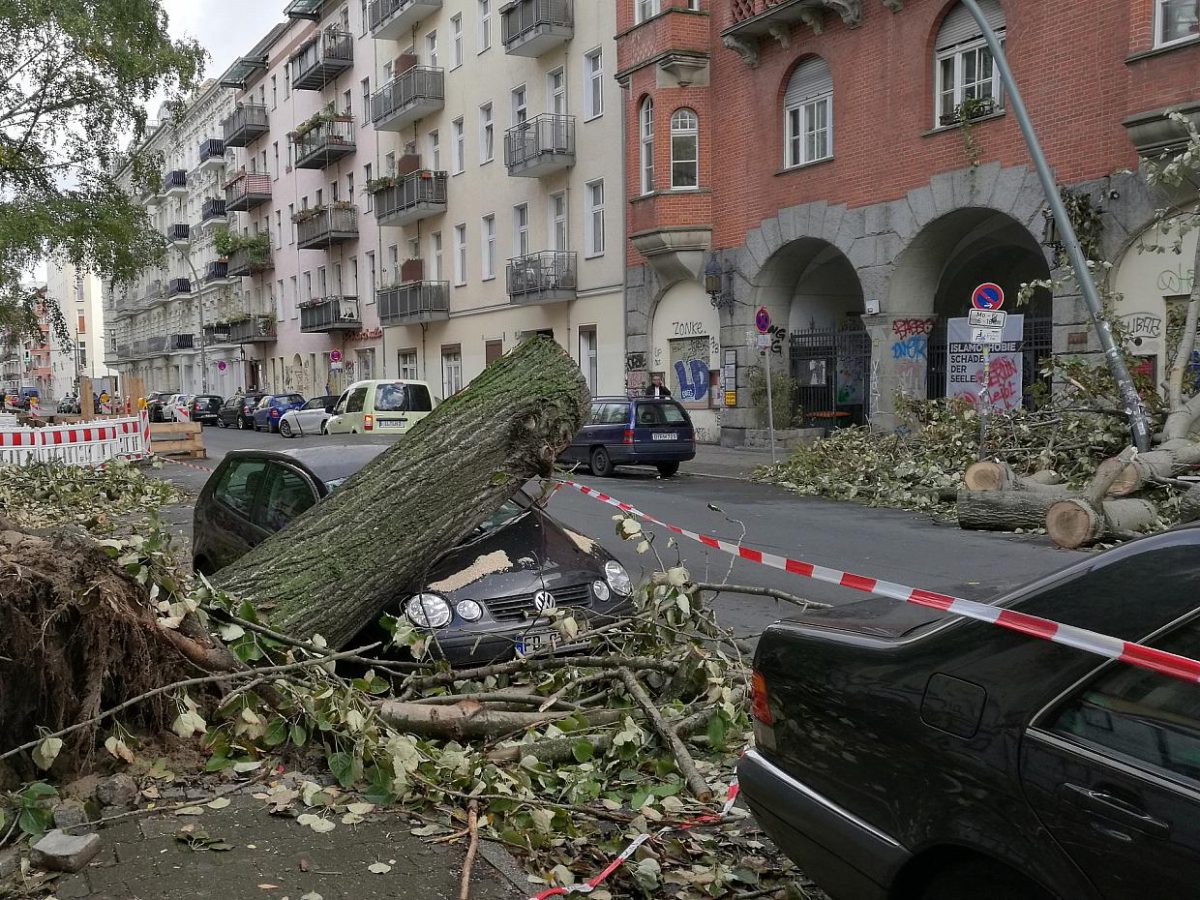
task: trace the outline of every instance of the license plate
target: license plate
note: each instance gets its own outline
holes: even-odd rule
[[[679,436],[675,433],[652,433],[652,440],[657,441],[677,440]]]
[[[380,420],[380,427],[403,427],[407,422],[406,418],[397,420],[394,419],[390,420]]]
[[[522,633],[516,640],[515,647],[518,654],[526,655],[530,653],[540,651],[547,648],[552,649],[557,646],[559,636],[558,632],[552,629],[537,629]]]

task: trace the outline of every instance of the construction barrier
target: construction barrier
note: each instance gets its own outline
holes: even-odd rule
[[[162,456],[173,454],[184,454],[194,459],[202,459],[207,456],[203,443],[201,422],[181,421],[178,422],[155,423],[149,426],[150,437],[153,442],[155,454]]]
[[[54,460],[71,465],[96,466],[118,459],[137,460],[150,456],[148,421],[144,415],[40,427],[0,425],[0,463],[21,464]]]

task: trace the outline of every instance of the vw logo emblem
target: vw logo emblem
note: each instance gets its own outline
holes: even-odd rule
[[[534,606],[538,612],[552,612],[556,607],[556,600],[553,594],[545,590],[539,590],[533,596],[533,600]]]

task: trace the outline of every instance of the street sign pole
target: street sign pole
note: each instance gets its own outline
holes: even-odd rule
[[[769,434],[772,464],[777,462],[776,456],[775,427],[773,414],[772,381],[770,354],[769,347],[764,353],[766,372],[766,384],[767,390]]]
[[[983,344],[983,382],[981,387],[979,408],[980,414],[980,431],[978,455],[979,461],[984,461],[986,454],[985,450],[987,435],[988,417],[990,413],[990,345]]]

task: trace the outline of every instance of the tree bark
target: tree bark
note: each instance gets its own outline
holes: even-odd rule
[[[1034,491],[1061,490],[1062,478],[1052,471],[1043,470],[1028,476],[1017,476],[1008,464],[989,461],[980,461],[968,467],[963,476],[963,481],[968,491],[977,492],[1020,490]]]
[[[1045,526],[1048,534],[1056,545],[1068,549],[1076,549],[1093,544],[1110,534],[1124,535],[1130,532],[1138,532],[1153,524],[1157,517],[1157,508],[1150,501],[1139,499],[1106,500],[1099,509],[1083,498],[1058,501],[1047,512]]]
[[[957,500],[957,512],[960,528],[971,530],[992,530],[1011,531],[1017,528],[1030,529],[1044,528],[1047,513],[1051,506],[1071,495],[1046,492],[1022,491],[993,491],[973,492],[964,490],[959,492]]]
[[[1191,355],[1196,345],[1197,331],[1200,324],[1200,276],[1193,279],[1185,322],[1184,332],[1172,363],[1168,378],[1168,395],[1170,412],[1164,426],[1164,439],[1169,440],[1187,437],[1200,419],[1200,393],[1185,402],[1183,398],[1182,387],[1183,379],[1191,360]],[[1200,242],[1197,243],[1193,264],[1193,271],[1200,274]]]
[[[1121,472],[1108,490],[1108,495],[1114,497],[1128,496],[1141,490],[1149,483],[1161,478],[1173,478],[1200,465],[1200,442],[1188,441],[1170,449],[1162,448],[1139,455],[1123,466]]]
[[[408,590],[417,589],[439,556],[458,543],[533,476],[549,474],[559,452],[573,440],[591,403],[587,387],[575,363],[555,342],[536,337],[492,364],[463,391],[446,401],[327,499],[313,507],[213,578],[214,585],[258,604],[275,628],[300,639],[320,633],[331,647],[340,648]]]
[[[378,706],[380,717],[394,727],[406,732],[439,739],[454,740],[486,739],[545,724],[570,716],[592,726],[612,724],[630,713],[627,709],[600,709],[584,713],[579,711],[558,711],[534,712],[491,709],[476,701],[467,700],[448,706],[390,700],[384,700]]]
[[[1179,514],[1180,522],[1190,522],[1200,519],[1200,483],[1185,492],[1180,501]]]

